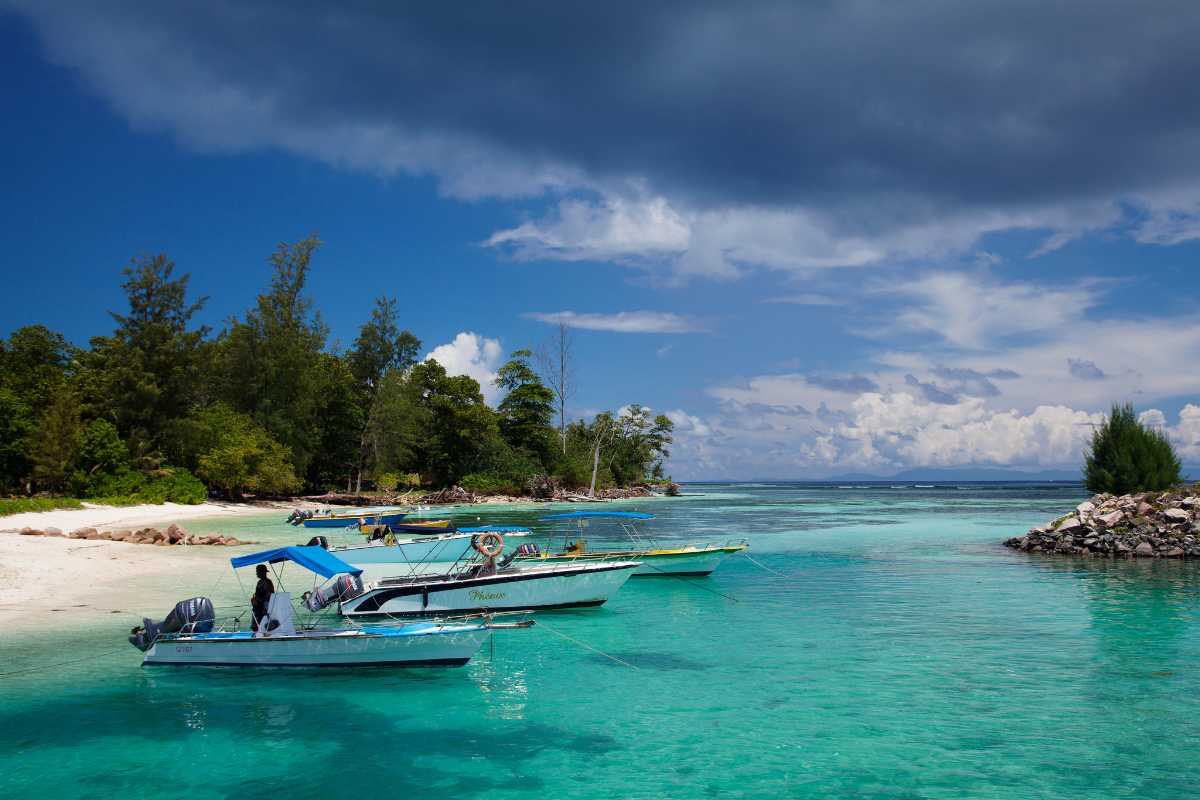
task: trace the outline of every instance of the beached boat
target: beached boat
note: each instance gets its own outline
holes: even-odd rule
[[[296,626],[289,592],[275,592],[270,598],[266,616],[258,623],[258,631],[216,629],[212,603],[205,597],[181,602],[161,624],[148,619],[130,635],[130,641],[145,653],[142,665],[288,667],[375,666],[455,666],[467,663],[493,628],[526,627],[526,622],[497,625],[486,619],[453,623],[432,621],[395,626],[353,627]],[[315,612],[361,589],[360,571],[317,546],[279,548],[231,559],[234,568],[264,563],[293,562],[325,578],[338,578],[332,586],[304,595],[305,607]]]
[[[548,564],[513,564],[514,552],[497,562],[504,551],[504,535],[494,529],[471,535],[472,553],[442,574],[402,574],[368,583],[361,594],[341,599],[340,612],[349,618],[409,617],[507,610],[559,609],[602,605],[619,589],[639,566],[637,561],[610,560],[600,563]]]
[[[391,525],[399,523],[406,515],[405,511],[392,507],[387,508],[327,509],[316,511],[306,511],[296,510],[286,519],[290,524],[303,526],[307,528],[334,528],[357,527],[375,525]]]
[[[653,514],[631,512],[580,511],[544,516],[540,521],[567,521],[576,523],[565,538],[563,549],[557,552],[550,550],[544,551],[526,544],[517,556],[518,563],[601,563],[614,560],[639,561],[642,565],[634,572],[634,576],[705,576],[711,574],[726,557],[749,548],[747,539],[663,545],[649,540],[638,531],[635,522],[655,519]],[[589,520],[603,518],[619,520],[621,528],[634,546],[627,548],[588,550],[584,534]]]

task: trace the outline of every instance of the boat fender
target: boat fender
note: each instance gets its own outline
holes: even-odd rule
[[[482,555],[488,558],[494,558],[502,554],[504,549],[504,539],[503,535],[497,532],[486,532],[473,537],[472,544],[473,548]]]

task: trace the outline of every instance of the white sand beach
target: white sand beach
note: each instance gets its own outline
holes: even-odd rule
[[[105,530],[144,527],[164,527],[174,522],[217,516],[260,514],[273,508],[286,508],[303,507],[308,504],[300,502],[284,504],[247,504],[211,502],[193,505],[171,503],[134,505],[119,507],[84,503],[85,508],[24,513],[0,517],[0,531],[18,531],[27,527],[42,530],[53,527],[65,533],[89,527]]]

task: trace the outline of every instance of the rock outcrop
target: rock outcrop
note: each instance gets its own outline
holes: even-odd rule
[[[81,528],[64,535],[57,527],[40,530],[26,527],[20,531],[20,535],[62,537],[83,540],[101,540],[139,544],[166,546],[184,545],[189,546],[231,546],[257,544],[252,541],[243,541],[236,538],[217,535],[192,535],[176,524],[172,524],[164,531],[149,527],[137,530],[100,531],[94,528]]]
[[[1200,497],[1196,488],[1171,491],[1142,493],[1118,496],[1100,494],[1078,505],[1074,512],[1042,526],[1036,527],[1023,536],[1010,538],[1004,542],[1006,546],[1032,553],[1052,553],[1114,558],[1200,558]]]

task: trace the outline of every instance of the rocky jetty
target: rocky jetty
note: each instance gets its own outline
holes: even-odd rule
[[[256,542],[238,540],[237,538],[217,535],[193,535],[178,525],[172,524],[167,529],[163,530],[148,527],[136,530],[99,531],[95,528],[82,528],[65,534],[57,528],[51,527],[42,530],[26,527],[20,531],[20,535],[31,536],[63,537],[72,539],[118,541],[133,544],[147,544],[161,546],[187,546],[191,545],[208,546],[231,546],[256,544]]]
[[[1200,497],[1195,488],[1164,492],[1151,492],[1119,496],[1100,494],[1078,505],[1074,512],[1031,530],[1024,536],[1009,538],[1004,545],[1032,553],[1054,553],[1117,558],[1200,558]]]

